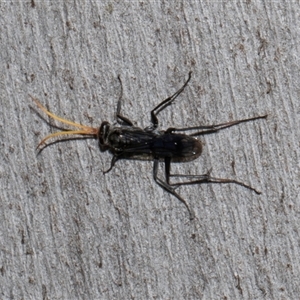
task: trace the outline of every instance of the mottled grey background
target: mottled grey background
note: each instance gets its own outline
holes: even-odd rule
[[[299,125],[300,103],[299,56],[300,14],[299,1],[51,1],[2,1],[0,5],[1,113],[0,124],[1,148],[0,181],[0,299],[297,299],[300,293],[299,204]],[[152,162],[119,161],[111,172],[104,176],[101,171],[110,165],[110,153],[100,153],[96,140],[76,140],[54,143],[39,153],[34,149],[43,136],[58,130],[48,125],[49,118],[39,112],[29,96],[35,96],[54,113],[78,122],[97,127],[104,120],[112,120],[121,88],[116,76],[121,75],[124,86],[124,114],[141,126],[149,126],[149,111],[162,100],[177,90],[185,81],[190,70],[194,72],[189,85],[176,103],[160,114],[162,129],[171,126],[206,125],[265,114],[269,115],[268,119],[240,125],[202,138],[205,145],[203,155],[195,161],[172,166],[174,171],[186,174],[203,174],[212,167],[212,176],[235,178],[250,184],[263,192],[261,196],[236,185],[208,185],[183,187],[178,190],[195,212],[197,218],[190,223],[185,206],[155,184],[152,178]]]

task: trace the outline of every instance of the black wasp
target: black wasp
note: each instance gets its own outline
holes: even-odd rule
[[[61,118],[53,114],[40,104],[38,100],[31,96],[41,110],[45,112],[50,117],[63,123],[74,126],[78,130],[69,130],[53,133],[47,136],[39,143],[38,147],[43,144],[49,139],[56,136],[77,134],[84,135],[89,135],[95,137],[99,140],[100,149],[103,151],[109,150],[113,155],[110,168],[103,173],[108,173],[119,159],[149,159],[153,160],[153,176],[156,183],[183,202],[190,214],[190,219],[194,219],[194,214],[186,202],[176,191],[179,186],[186,185],[206,183],[234,183],[249,189],[260,195],[260,192],[245,183],[232,179],[228,179],[211,177],[209,172],[203,175],[194,175],[170,174],[170,166],[171,162],[181,162],[194,160],[201,155],[202,149],[202,143],[194,137],[197,136],[214,133],[220,130],[245,122],[266,118],[266,115],[214,125],[179,128],[172,127],[165,130],[158,130],[158,120],[157,115],[174,101],[184,90],[191,78],[191,72],[189,72],[189,77],[181,88],[171,96],[164,100],[151,111],[151,125],[144,129],[134,126],[132,122],[121,114],[122,84],[119,76],[118,78],[121,84],[121,95],[118,101],[114,125],[104,120],[98,129],[96,128],[83,125]],[[158,165],[160,160],[163,160],[165,164],[165,179],[158,178]],[[175,183],[170,182],[170,177],[185,178],[189,181],[183,181]],[[185,134],[186,131],[195,131],[190,134]]]

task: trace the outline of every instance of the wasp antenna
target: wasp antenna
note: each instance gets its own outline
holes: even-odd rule
[[[43,139],[38,145],[37,148],[43,144],[45,143],[45,141],[53,137],[55,137],[63,135],[72,135],[76,134],[83,135],[89,135],[93,136],[97,135],[98,131],[98,129],[96,128],[80,124],[60,117],[52,113],[45,108],[37,99],[30,95],[29,95],[39,108],[46,114],[51,118],[58,121],[78,128],[80,130],[70,130],[62,131],[50,134]]]
[[[82,135],[90,135],[94,136],[96,134],[92,133],[87,133],[87,132],[83,130],[79,130],[73,131],[69,130],[71,131],[62,131],[54,133],[48,135],[40,142],[36,148],[37,149],[42,145],[49,139],[57,136],[66,135],[73,135],[77,134]]]

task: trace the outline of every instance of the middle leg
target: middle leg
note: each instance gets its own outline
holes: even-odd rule
[[[158,172],[158,169],[159,159],[157,158],[154,159],[153,172],[153,176],[156,183],[164,189],[173,195],[183,203],[186,207],[188,211],[190,216],[190,220],[193,220],[195,216],[193,211],[190,208],[187,203],[179,194],[175,192],[175,188],[168,183],[169,180],[167,176],[166,179],[166,181],[164,181],[157,176]]]
[[[187,80],[181,88],[171,96],[166,99],[156,106],[151,112],[151,119],[152,125],[151,129],[153,130],[157,128],[158,126],[158,119],[157,117],[158,113],[164,109],[172,103],[178,96],[178,95],[182,93],[184,89],[187,85],[191,78],[191,74],[192,72],[190,70],[189,75],[189,76]]]

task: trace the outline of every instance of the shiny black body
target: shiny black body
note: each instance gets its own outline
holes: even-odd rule
[[[102,122],[98,134],[100,149],[103,151],[109,150],[113,155],[110,168],[103,173],[109,172],[113,167],[117,160],[126,158],[141,159],[150,159],[154,161],[153,174],[154,180],[162,187],[175,196],[185,204],[190,214],[190,219],[194,219],[194,214],[186,202],[175,190],[179,186],[184,185],[206,183],[234,183],[243,186],[252,190],[259,194],[261,194],[250,186],[236,180],[211,177],[209,172],[203,175],[192,175],[170,174],[170,162],[176,162],[191,161],[200,156],[202,151],[202,144],[195,136],[213,133],[219,130],[241,123],[263,118],[267,115],[252,118],[229,122],[217,125],[201,126],[182,128],[170,128],[164,131],[157,129],[158,125],[158,121],[157,117],[158,113],[171,104],[184,89],[192,76],[190,71],[188,79],[182,87],[174,94],[163,101],[151,111],[151,119],[152,125],[144,129],[138,127],[134,127],[132,122],[127,118],[120,114],[122,93],[117,105],[116,120],[117,124],[113,125],[106,121]],[[158,164],[161,159],[165,164],[165,180],[158,178]],[[170,177],[190,178],[187,182],[170,183]],[[191,134],[184,134],[179,132],[197,131]]]
[[[150,159],[170,157],[174,161],[188,161],[197,158],[201,153],[202,147],[201,142],[193,137],[183,134],[175,134],[171,132],[145,130],[137,127],[120,126],[122,127],[109,126],[106,137],[104,147],[100,147],[104,149],[108,146],[112,153],[120,158]]]

